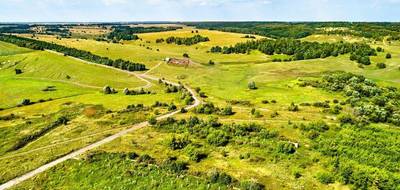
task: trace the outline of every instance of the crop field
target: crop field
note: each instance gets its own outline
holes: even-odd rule
[[[310,27],[314,33],[274,45],[279,53],[267,54],[264,48],[275,41],[276,33],[266,33],[256,28],[270,26],[254,23],[251,34],[239,24],[233,28],[230,23],[207,27],[211,23],[145,24],[102,26],[71,26],[69,37],[51,34],[13,34],[20,44],[3,37],[0,46],[0,185],[8,181],[87,146],[129,129],[135,129],[63,162],[16,185],[10,189],[243,189],[248,190],[271,189],[400,189],[400,130],[400,41],[388,40],[391,33],[383,39],[362,33],[339,33],[341,26],[323,31],[312,28],[315,24],[304,24],[300,27]],[[146,65],[146,70],[130,70],[115,62],[108,64],[93,58],[82,59],[61,51],[37,48],[43,42],[54,43],[66,48],[88,52],[92,54],[127,63],[140,63]],[[285,54],[285,49],[307,48],[324,45],[315,59],[305,55],[297,60],[297,53]],[[353,45],[348,52],[322,55],[328,44],[335,44],[334,48]],[[155,30],[125,35],[124,30]],[[272,27],[298,28],[289,23]],[[289,47],[292,40],[300,47]],[[146,122],[145,127],[134,128]],[[362,47],[358,43],[368,48],[353,50]],[[368,58],[368,63],[360,60]]]

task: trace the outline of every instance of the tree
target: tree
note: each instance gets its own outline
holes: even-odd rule
[[[212,145],[219,146],[224,146],[228,144],[229,142],[230,137],[226,134],[223,132],[218,130],[213,132],[207,136],[207,142]]]
[[[370,65],[371,64],[370,59],[368,56],[365,56],[361,57],[359,60],[358,59],[359,63],[366,65]]]
[[[231,115],[235,114],[234,113],[231,106],[226,106],[228,107],[223,108],[221,112],[221,115],[227,115],[225,116]]]
[[[254,81],[252,81],[248,83],[248,88],[251,90],[256,90],[257,89],[256,85]]]
[[[112,92],[112,88],[111,87],[107,85],[108,86],[103,87],[103,93],[106,94],[111,94]]]
[[[154,125],[157,124],[157,120],[155,116],[151,116],[148,120],[148,122],[150,125]]]
[[[393,56],[389,53],[386,54],[386,59],[391,59],[392,57]]]
[[[21,69],[15,69],[15,74],[18,74],[16,75],[21,74],[23,73]]]
[[[377,63],[377,65],[376,65],[379,69],[383,69],[386,68],[386,64],[384,63]]]
[[[300,110],[299,109],[298,105],[297,105],[292,102],[290,106],[288,107],[288,111],[296,112]]]
[[[292,143],[288,142],[280,142],[279,144],[278,142],[278,147],[277,149],[279,153],[290,154],[291,154],[295,153],[296,149],[295,151],[295,147]]]
[[[23,99],[21,103],[21,105],[30,105],[31,103],[30,99]]]
[[[129,95],[130,93],[129,89],[127,88],[126,87],[123,91],[123,92],[125,95]]]
[[[183,57],[188,58],[189,58],[189,57],[188,53],[184,53],[183,56]]]

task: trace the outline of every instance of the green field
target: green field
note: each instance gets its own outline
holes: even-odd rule
[[[18,185],[16,189],[282,189],[396,189],[400,178],[399,163],[399,129],[393,120],[363,122],[369,118],[356,117],[358,102],[372,102],[387,110],[395,117],[397,113],[398,92],[385,87],[400,87],[400,43],[375,40],[358,36],[313,34],[300,40],[320,43],[359,42],[366,43],[374,48],[381,47],[384,51],[370,57],[371,65],[362,65],[349,59],[349,54],[316,59],[282,62],[273,62],[273,58],[287,58],[284,54],[266,55],[255,49],[247,54],[225,54],[208,52],[212,46],[229,46],[249,40],[258,40],[266,37],[258,36],[254,39],[243,38],[247,34],[233,33],[187,27],[173,31],[137,34],[140,39],[115,43],[82,38],[82,36],[97,36],[109,30],[96,28],[74,28],[72,38],[61,38],[55,35],[35,35],[36,39],[82,50],[113,59],[122,59],[145,64],[149,70],[133,73],[93,64],[55,52],[25,49],[0,41],[0,136],[2,140],[0,151],[0,184],[10,180],[72,151],[95,142],[142,121],[169,112],[173,103],[178,111],[186,105],[181,92],[169,93],[164,85],[154,80],[146,81],[137,76],[142,74],[181,83],[197,91],[196,96],[200,97],[203,104],[187,113],[180,113],[173,116],[176,120],[165,120],[130,133],[74,159],[69,160]],[[328,89],[323,77],[333,71],[343,71],[363,76],[369,80],[367,87],[361,85],[354,87],[366,91],[374,87],[379,88],[376,96],[362,95],[355,100],[347,87],[336,91]],[[197,30],[200,35],[208,37],[209,41],[188,46],[155,42],[159,38],[195,36]],[[55,122],[61,115],[70,119],[66,124],[55,127],[16,150],[11,149],[24,137],[35,134]],[[188,54],[192,62],[187,67],[167,63],[164,58],[182,58],[184,53]],[[153,93],[127,96],[122,93],[124,88],[135,89],[145,88]],[[101,91],[106,84],[116,89],[117,94],[105,94]],[[300,85],[305,81],[318,81],[323,85]],[[125,108],[134,104],[143,104],[144,107],[131,110]],[[198,160],[193,159],[194,152],[207,155]],[[20,105],[23,99],[29,99],[33,105]],[[157,101],[168,104],[165,106],[153,106]],[[385,63],[386,67],[381,69],[377,67],[377,63]],[[250,82],[255,82],[256,89],[249,89]],[[150,156],[149,160],[141,161],[143,155]],[[223,173],[221,178],[214,176],[215,172]],[[207,103],[212,103],[214,108],[205,107]],[[138,154],[138,158],[130,158],[134,153]],[[391,53],[391,59],[386,59],[387,53]],[[22,73],[16,75],[16,69],[20,69]],[[232,107],[232,113],[224,112]],[[50,87],[56,90],[43,91]],[[30,38],[31,34],[21,35]],[[211,59],[215,64],[208,64]]]

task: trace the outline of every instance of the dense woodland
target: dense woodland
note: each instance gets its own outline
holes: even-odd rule
[[[80,50],[52,43],[37,40],[28,38],[21,37],[10,35],[6,35],[0,34],[0,40],[6,42],[15,44],[21,47],[24,47],[36,50],[44,50],[46,49],[56,51],[62,53],[66,56],[70,56],[79,58],[88,61],[109,66],[110,66],[124,70],[133,71],[139,71],[146,70],[145,64],[135,63],[131,62],[120,59],[112,60],[106,57],[102,57],[91,53],[87,51]]]
[[[284,54],[293,56],[291,58],[283,61],[301,60],[308,59],[325,58],[331,56],[337,56],[343,54],[351,53],[351,59],[363,64],[368,65],[370,64],[370,60],[369,56],[376,55],[376,50],[370,47],[369,45],[361,43],[349,43],[345,42],[331,43],[303,42],[299,40],[284,38],[273,40],[265,39],[248,41],[243,43],[239,43],[234,46],[226,47],[220,47],[218,46],[212,47],[210,51],[214,53],[221,53],[227,54],[236,53],[248,53],[252,50],[258,50],[264,53],[269,55],[278,54]]]
[[[309,80],[301,82],[300,86],[311,86],[324,89],[335,92],[340,92],[349,98],[345,101],[350,104],[354,109],[355,117],[348,116],[340,118],[342,123],[347,123],[364,126],[370,123],[391,123],[397,126],[400,126],[400,93],[396,87],[380,87],[374,82],[362,76],[344,72],[337,72],[335,73],[325,75],[322,80],[318,81]]]
[[[166,31],[170,31],[179,29],[182,27],[139,27],[121,26],[114,26],[113,29],[113,31],[106,36],[107,39],[119,41],[120,40],[136,40],[140,38],[136,35],[134,34],[143,33],[159,32]]]
[[[166,43],[171,44],[173,43],[179,45],[186,45],[188,46],[196,44],[201,42],[205,42],[209,41],[209,39],[208,37],[204,37],[200,35],[196,35],[192,37],[183,38],[185,37],[176,37],[172,36],[165,39],[165,40],[161,38],[156,40],[157,43],[161,43],[165,41]]]
[[[196,23],[186,23],[186,24],[200,28],[230,32],[250,34],[255,34],[273,38],[302,38],[316,33],[347,35],[357,36],[374,39],[375,40],[382,40],[386,36],[396,36],[400,30],[400,23],[388,23],[382,22],[382,23],[354,22],[198,22]],[[337,28],[339,27],[346,29],[344,30],[325,30],[325,28]]]

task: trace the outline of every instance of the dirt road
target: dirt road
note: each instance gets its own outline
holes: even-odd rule
[[[0,190],[7,189],[39,174],[69,159],[73,158],[86,152],[93,149],[110,142],[126,134],[141,128],[148,126],[148,121],[140,123],[134,125],[130,128],[119,132],[106,138],[75,151],[68,154],[62,157],[48,163],[38,168],[23,175],[13,179],[1,185],[0,186]],[[194,104],[186,107],[187,110],[194,108],[200,104],[200,100],[196,95],[195,91],[187,86],[184,87],[192,94],[194,100]],[[135,74],[128,71],[123,72],[129,72],[129,74],[133,74],[142,80],[147,81],[148,84],[153,84],[149,80],[157,80],[158,82],[159,78],[151,76],[144,74]],[[174,115],[181,111],[174,111],[157,117],[157,120],[165,119]],[[175,85],[179,84],[165,80],[163,81]],[[92,63],[82,60],[80,60],[90,64],[96,64]],[[106,66],[104,67],[115,69],[111,67]]]

